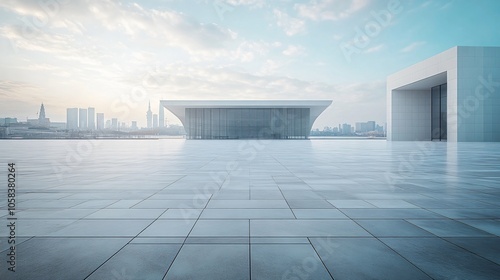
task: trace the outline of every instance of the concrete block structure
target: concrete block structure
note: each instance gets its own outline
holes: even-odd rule
[[[387,140],[392,141],[426,141],[477,142],[500,141],[500,47],[469,47],[457,46],[389,76],[387,80]]]

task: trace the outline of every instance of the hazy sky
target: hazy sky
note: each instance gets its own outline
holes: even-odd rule
[[[65,121],[67,107],[95,107],[97,112],[104,112],[106,119],[116,117],[123,121],[137,120],[139,126],[146,126],[147,102],[151,100],[153,112],[157,113],[159,99],[332,99],[334,104],[316,121],[315,127],[334,126],[340,123],[373,120],[384,124],[386,116],[385,81],[387,75],[457,45],[500,46],[500,0],[438,0],[428,1],[392,0],[308,0],[304,1],[224,0],[180,0],[136,1],[84,0],[1,0],[0,8],[0,117],[35,118],[41,102],[45,104],[47,116],[53,121]],[[168,113],[169,123],[180,123]]]

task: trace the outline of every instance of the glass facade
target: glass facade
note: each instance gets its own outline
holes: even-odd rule
[[[444,84],[431,88],[431,130],[432,140],[437,140],[441,141],[447,139],[447,84]]]
[[[310,108],[185,108],[187,139],[254,139],[258,138],[269,139],[307,139],[310,131]]]

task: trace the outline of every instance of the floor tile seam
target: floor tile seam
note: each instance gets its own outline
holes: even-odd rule
[[[131,239],[118,250],[102,263],[95,269],[83,279],[87,279],[98,270],[103,266],[116,255],[127,246],[129,245],[131,241],[132,241],[136,238],[150,226],[155,222],[156,222],[158,218],[156,219],[155,219],[140,231],[134,236],[130,238],[131,237],[126,237]],[[160,216],[168,210],[167,208]]]
[[[248,219],[248,236],[249,260],[249,279],[252,279],[252,255],[251,251],[252,247],[251,238],[251,221],[252,220]]]
[[[428,279],[435,279],[432,277],[422,269],[398,252],[381,240],[381,239],[374,235],[364,227],[355,220],[352,221],[357,224],[360,227],[371,235],[378,241],[385,246],[390,250],[399,256],[414,267],[418,270],[420,271],[424,274],[430,278]]]
[[[295,175],[295,173],[293,172],[286,166],[275,157],[276,156],[270,155],[273,159],[277,162],[291,174],[296,178],[300,180],[303,183],[308,186],[310,190],[315,190],[312,187],[301,178]],[[273,180],[279,188],[279,185],[274,178],[274,176],[272,176]]]
[[[89,184],[93,184],[102,182],[118,178],[119,177],[123,175],[119,175],[109,178],[104,179],[95,181],[94,182],[90,182]],[[52,186],[48,188],[45,189],[47,190],[51,190],[51,189],[66,185],[65,183],[61,183],[60,185]]]
[[[127,209],[135,209],[132,207],[134,207],[141,203],[146,201],[153,196],[164,190],[170,186],[171,185],[178,181],[187,176],[188,175],[183,175],[176,180],[168,184],[163,188],[155,192],[149,196],[141,200],[133,205],[132,205]]]
[[[485,231],[475,227],[471,225],[465,224],[467,223],[462,222],[462,220],[494,220],[498,218],[495,218],[490,217],[480,218],[475,218],[465,217],[451,218],[443,215],[439,213],[432,210],[430,209],[439,209],[437,210],[446,209],[452,209],[450,208],[426,208],[425,210],[444,217],[445,219],[443,220],[449,220],[456,221],[468,226],[473,227],[481,231]]]
[[[163,277],[163,279],[166,279],[166,277],[171,268],[174,264],[174,263],[185,244],[191,233],[200,219],[201,216],[209,204],[213,197],[213,192],[210,196],[203,209],[198,216],[196,220],[191,228],[185,237],[180,247]],[[226,180],[227,176],[226,177],[224,181]],[[222,184],[223,184],[222,182],[221,186],[222,188]]]
[[[309,244],[312,248],[314,251],[316,255],[319,259],[330,276],[332,280],[334,280],[333,274],[330,271],[326,265],[323,259],[318,252],[316,248],[312,243],[310,239],[310,237],[307,237]]]
[[[472,251],[471,251],[468,249],[459,245],[460,244],[456,244],[449,240],[447,239],[456,238],[462,238],[460,237],[442,237],[444,238],[439,238],[446,242],[452,245],[462,249],[474,255],[475,255],[480,258],[487,261],[500,267],[500,264],[495,262]]]

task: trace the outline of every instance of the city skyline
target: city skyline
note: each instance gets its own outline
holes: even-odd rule
[[[51,120],[65,121],[68,97],[83,108],[96,107],[106,114],[128,122],[137,119],[139,128],[146,126],[143,109],[150,99],[154,105],[160,100],[199,99],[331,99],[334,103],[318,120],[313,128],[322,128],[337,123],[352,123],[371,120],[381,123],[386,122],[385,81],[386,76],[456,45],[500,45],[500,38],[493,36],[500,7],[499,1],[482,1],[478,4],[470,1],[336,1],[332,0],[288,2],[282,1],[195,1],[196,5],[182,1],[70,1],[51,1],[51,6],[44,2],[24,0],[0,2],[0,47],[3,63],[0,67],[0,117],[36,118],[34,107],[42,103],[51,108]],[[166,111],[164,116],[175,124],[181,123]]]

